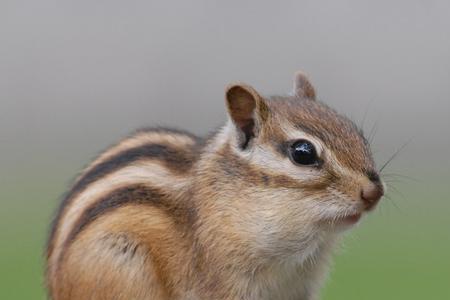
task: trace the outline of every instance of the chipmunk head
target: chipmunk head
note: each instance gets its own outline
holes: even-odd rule
[[[219,208],[223,216],[232,219],[226,224],[232,224],[233,230],[253,241],[262,249],[287,250],[293,253],[313,243],[314,238],[323,233],[333,233],[357,222],[362,214],[374,208],[385,191],[374,163],[369,146],[361,131],[348,119],[316,100],[315,90],[304,74],[299,73],[295,75],[293,96],[264,98],[253,88],[244,84],[236,84],[229,86],[226,92],[226,103],[230,120],[221,135],[222,144],[217,153],[215,171],[218,175],[210,185],[214,186],[221,185],[220,189],[223,206]]]

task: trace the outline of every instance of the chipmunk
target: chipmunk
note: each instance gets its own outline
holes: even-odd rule
[[[142,130],[107,150],[82,172],[62,203],[54,221],[48,244],[46,277],[50,298],[57,300],[80,299],[221,299],[297,299],[308,300],[317,299],[332,250],[342,232],[358,222],[361,216],[374,208],[384,193],[384,186],[376,169],[367,140],[353,123],[317,100],[314,88],[303,73],[297,73],[294,80],[294,92],[292,96],[263,97],[247,84],[235,84],[228,87],[225,94],[229,121],[209,138],[203,139],[182,131],[161,128]]]

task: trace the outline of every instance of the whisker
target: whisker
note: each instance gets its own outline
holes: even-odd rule
[[[403,214],[404,213],[400,208],[395,202],[390,195],[384,195],[385,198],[389,200],[389,204],[390,202],[397,210]]]
[[[393,178],[389,177],[387,178],[383,176],[383,182],[397,184],[401,184],[407,182],[402,178]]]
[[[409,176],[401,174],[393,173],[384,173],[383,176],[383,178],[387,177],[388,178],[400,178],[410,180],[416,182],[422,182],[419,179]]]
[[[374,138],[378,129],[378,121],[376,121],[372,127],[370,131],[368,136],[368,140],[369,144],[372,144],[374,140]]]
[[[358,126],[362,129],[360,130],[364,130],[364,127],[367,115],[369,110],[371,106],[374,101],[375,98],[372,98],[368,103],[365,110],[362,120],[360,122],[360,126]]]
[[[397,194],[404,200],[406,199],[405,195],[396,187],[394,185],[388,184],[388,187],[391,189]]]
[[[381,168],[380,167],[379,173],[381,173],[395,157],[397,157],[398,154],[412,141],[412,137],[411,139],[404,143],[400,148],[396,150],[392,156],[385,162]]]

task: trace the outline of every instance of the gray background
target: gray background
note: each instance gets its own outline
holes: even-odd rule
[[[84,162],[98,151],[136,127],[158,124],[175,126],[203,134],[224,120],[223,90],[227,83],[238,80],[246,81],[265,94],[280,94],[290,92],[292,73],[300,69],[306,71],[317,88],[320,99],[359,122],[367,109],[366,131],[376,122],[378,128],[374,146],[379,163],[412,137],[412,142],[396,160],[398,165],[419,166],[448,174],[450,142],[448,131],[450,127],[450,1],[180,1],[176,3],[169,1],[2,1],[0,9],[0,118],[1,164],[12,168],[33,166],[38,169],[45,167],[44,163]]]

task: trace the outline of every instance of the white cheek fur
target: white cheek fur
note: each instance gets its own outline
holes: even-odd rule
[[[295,180],[303,181],[316,179],[322,174],[321,170],[307,166],[299,166],[294,164],[289,157],[281,158],[272,148],[265,146],[257,145],[249,150],[243,151],[235,146],[236,142],[235,135],[232,135],[232,149],[235,154],[243,158],[250,163],[257,165],[258,168],[288,176]],[[310,141],[314,146],[319,157],[321,158],[326,154],[323,146],[320,141],[316,138],[301,131],[286,127],[283,130],[289,140],[297,140],[304,139]],[[229,121],[227,125],[220,136],[226,137],[233,129],[233,125]],[[220,140],[224,142],[224,138]]]

